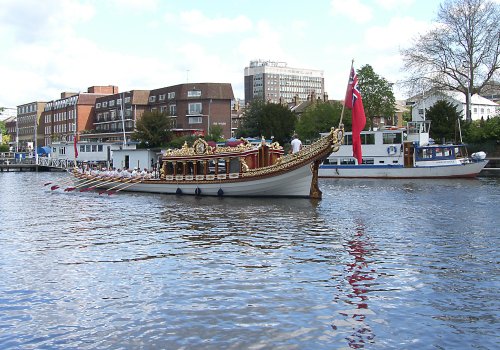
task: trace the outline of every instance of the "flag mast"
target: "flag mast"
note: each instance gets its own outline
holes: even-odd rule
[[[344,116],[345,104],[346,102],[344,97],[344,103],[341,105],[343,106],[339,123],[339,129],[341,124],[342,126],[343,116]],[[351,67],[349,71],[349,75],[348,82],[347,86],[349,87],[349,85],[351,77],[351,72],[353,68],[353,64],[354,60],[353,58],[351,62]]]

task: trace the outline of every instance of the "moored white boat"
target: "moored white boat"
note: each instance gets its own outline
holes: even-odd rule
[[[429,141],[430,121],[420,122],[409,122],[406,129],[401,129],[374,131],[363,131],[361,135],[362,145],[363,163],[359,164],[352,154],[352,148],[351,133],[346,133],[344,142],[337,153],[331,155],[320,165],[318,175],[327,178],[459,178],[476,177],[487,164],[484,152],[480,152],[469,157],[464,144],[435,144]]]
[[[79,181],[87,179],[92,182],[92,188],[100,188],[110,191],[126,191],[209,196],[300,197],[321,198],[321,192],[318,185],[318,167],[323,159],[338,149],[343,138],[343,130],[333,129],[330,132],[312,145],[305,147],[297,154],[283,155],[283,148],[277,143],[268,144],[264,141],[256,146],[244,141],[236,147],[211,147],[202,139],[197,139],[191,148],[186,145],[181,149],[166,151],[162,158],[161,174],[160,179],[99,177],[90,176],[75,170],[74,175]]]

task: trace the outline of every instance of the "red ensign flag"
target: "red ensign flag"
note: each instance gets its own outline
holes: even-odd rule
[[[364,128],[366,123],[366,118],[361,95],[358,84],[358,79],[353,67],[351,65],[351,71],[346,93],[345,102],[344,102],[346,107],[352,110],[352,134],[353,156],[358,160],[358,164],[362,164],[362,154],[360,134]]]
[[[74,135],[74,148],[75,160],[78,156],[77,141],[77,135]]]

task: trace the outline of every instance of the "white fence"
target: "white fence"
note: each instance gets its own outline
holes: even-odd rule
[[[43,166],[57,168],[64,169],[66,170],[73,167],[74,165],[74,161],[72,160],[66,159],[62,159],[46,157],[39,157],[38,160],[38,164],[39,166]]]

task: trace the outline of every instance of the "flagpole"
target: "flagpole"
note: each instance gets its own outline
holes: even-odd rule
[[[77,114],[77,108],[76,110],[78,98],[74,98],[73,110],[74,128],[74,141],[73,139],[74,145],[74,167],[76,168],[78,167],[77,162],[77,151],[78,133]]]
[[[345,107],[345,97],[344,100],[343,106],[339,123],[339,128],[340,128],[342,124],[343,118]],[[351,74],[353,68],[353,64],[354,60],[353,58],[351,62],[351,67],[349,71],[348,85],[347,85],[349,88],[349,85]]]

